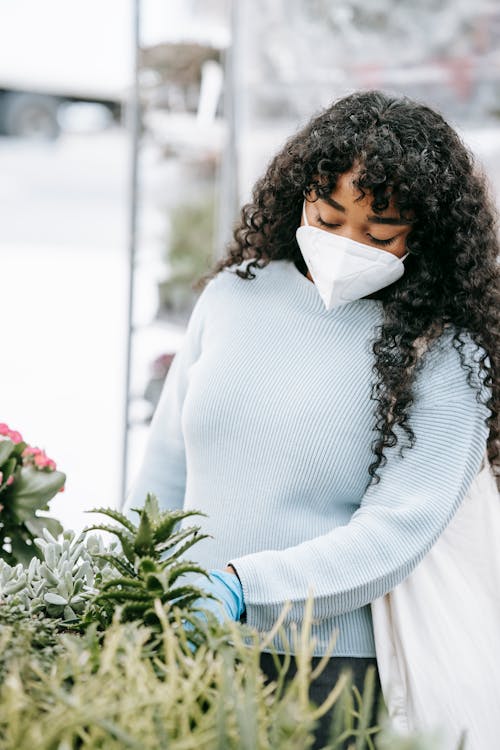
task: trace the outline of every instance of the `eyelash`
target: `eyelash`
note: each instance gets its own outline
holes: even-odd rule
[[[374,238],[373,236],[369,235],[368,235],[372,241],[376,242],[378,244],[385,246],[392,244],[397,238],[398,237],[393,237],[385,240]]]
[[[387,240],[378,239],[369,234],[368,233],[368,237],[374,242],[382,246],[387,246],[393,243],[397,238],[396,236],[391,238],[385,239]],[[331,228],[335,228],[338,224],[332,224],[325,222],[318,214],[317,219],[319,224],[325,227]]]

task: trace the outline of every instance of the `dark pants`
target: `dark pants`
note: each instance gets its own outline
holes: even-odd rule
[[[319,676],[311,682],[309,694],[310,700],[318,706],[323,703],[335,685],[341,673],[347,669],[352,673],[352,685],[357,687],[362,696],[363,692],[366,668],[370,665],[378,666],[375,657],[359,657],[339,656],[330,658],[329,662]],[[326,745],[328,741],[332,716],[336,703],[320,718],[314,732],[315,741],[312,750],[318,750]],[[375,673],[374,697],[371,709],[371,718],[368,726],[374,726],[377,722],[378,709],[383,700],[379,675],[376,668]],[[263,651],[260,655],[260,667],[266,677],[266,685],[269,681],[277,679],[277,671],[271,654]],[[352,735],[341,744],[335,745],[336,750],[347,750],[355,745],[355,737]],[[296,664],[293,656],[285,678],[288,682],[296,672]],[[311,664],[313,671],[317,665],[321,657],[312,657]],[[354,705],[354,709],[358,711],[358,703],[354,694],[351,689]],[[357,727],[357,719],[353,717],[353,728]],[[371,736],[376,745],[376,732]],[[283,655],[279,654],[280,663],[283,661]]]

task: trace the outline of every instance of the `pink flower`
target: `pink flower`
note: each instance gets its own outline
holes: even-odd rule
[[[16,431],[11,431],[9,430],[7,434],[9,438],[13,443],[18,444],[23,441],[23,439],[20,433]]]
[[[41,470],[46,469],[53,471],[56,469],[56,463],[46,455],[45,451],[37,447],[28,446],[23,450],[22,455],[25,464],[31,464],[35,465],[37,469]]]
[[[0,485],[2,484],[3,480],[3,474],[0,470]]]
[[[26,445],[21,454],[23,466],[33,466],[39,470],[55,471],[57,466],[55,461],[48,457],[44,450],[36,446]],[[21,434],[17,431],[11,430],[6,423],[0,423],[0,440],[5,439],[10,439],[13,443],[18,444],[24,442]],[[6,484],[12,484],[13,478]]]
[[[35,455],[34,458],[34,464],[39,468],[45,468],[47,461],[47,457],[44,451],[41,451],[41,452]]]
[[[6,486],[10,486],[14,481],[14,475],[11,475],[8,479],[6,483]]]
[[[0,423],[0,435],[9,439],[16,444],[24,441],[20,433],[16,431],[11,430],[6,423]]]
[[[39,449],[35,449],[37,453],[32,453],[27,455],[28,463],[32,463],[40,470],[47,469],[50,471],[54,471],[56,468],[56,463],[46,455],[45,451]]]
[[[35,456],[41,453],[41,449],[40,449],[36,447],[28,446],[23,450],[22,455],[24,457]]]
[[[63,485],[59,490],[58,492],[64,492],[65,490],[65,486]]]

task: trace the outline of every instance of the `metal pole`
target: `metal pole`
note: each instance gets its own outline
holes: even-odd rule
[[[138,182],[138,167],[141,114],[139,83],[140,23],[140,0],[131,0],[133,13],[133,82],[127,107],[127,125],[130,132],[130,156],[129,195],[128,199],[129,207],[128,258],[129,263],[128,284],[128,301],[127,322],[125,394],[123,450],[122,455],[121,480],[121,492],[119,502],[119,508],[123,508],[127,487],[127,474],[129,443],[129,412],[131,377],[132,342],[133,336],[134,281],[137,245]]]
[[[227,134],[221,161],[219,176],[219,195],[217,211],[216,244],[214,251],[215,258],[219,259],[225,255],[224,248],[231,239],[234,223],[238,215],[240,202],[239,195],[238,132],[239,134],[238,93],[239,89],[237,52],[239,40],[239,4],[242,0],[232,0],[231,7],[231,40],[229,48],[224,51],[224,81],[223,108],[227,129]]]

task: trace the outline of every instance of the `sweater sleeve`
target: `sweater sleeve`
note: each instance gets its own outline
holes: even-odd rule
[[[477,392],[467,381],[467,372],[461,366],[457,350],[450,345],[436,353],[429,349],[427,360],[415,382],[415,395],[410,422],[416,437],[415,445],[399,454],[399,445],[385,449],[387,464],[378,470],[381,481],[368,487],[359,506],[346,525],[327,530],[323,534],[291,547],[278,550],[265,550],[227,560],[236,569],[242,585],[248,624],[260,630],[270,630],[287,601],[292,604],[284,623],[300,622],[309,592],[313,595],[313,616],[317,619],[329,618],[361,607],[384,595],[407,577],[434,544],[457,510],[481,464],[489,431],[485,421],[491,412],[484,401],[491,395],[475,366],[476,382],[481,392],[480,403],[476,398]]]
[[[185,449],[181,423],[182,409],[187,388],[190,368],[201,355],[203,327],[214,281],[212,278],[207,284],[196,301],[190,316],[182,343],[171,362],[153,418],[151,422],[142,462],[126,497],[123,512],[136,523],[137,515],[131,512],[132,508],[142,508],[148,493],[152,493],[157,496],[160,507],[164,509],[182,509],[184,500],[186,477]]]

